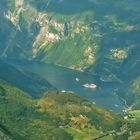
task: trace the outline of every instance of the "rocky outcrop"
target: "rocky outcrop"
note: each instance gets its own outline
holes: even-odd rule
[[[14,139],[10,138],[10,136],[6,135],[0,128],[0,140],[12,140]]]

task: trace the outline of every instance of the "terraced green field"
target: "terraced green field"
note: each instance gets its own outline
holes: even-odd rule
[[[85,128],[80,130],[72,128],[65,129],[67,132],[73,136],[73,140],[81,140],[79,139],[83,140],[87,140],[92,139],[101,135],[102,132],[96,129],[97,128],[92,128],[88,129],[90,128]]]
[[[134,110],[129,113],[131,114],[135,117],[134,118],[140,119],[140,110]]]

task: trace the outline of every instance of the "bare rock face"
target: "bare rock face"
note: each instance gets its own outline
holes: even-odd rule
[[[84,16],[83,20],[81,17],[77,19],[77,17],[68,17],[65,15],[54,15],[47,11],[40,11],[26,1],[20,0],[13,0],[10,5],[4,13],[3,18],[6,22],[6,24],[3,28],[3,32],[0,31],[1,34],[6,33],[6,40],[2,41],[2,45],[3,47],[1,51],[1,57],[8,57],[24,59],[37,59],[40,61],[45,61],[54,63],[63,66],[70,68],[75,69],[82,71],[95,62],[95,56],[91,53],[89,56],[84,54],[84,51],[89,45],[89,41],[93,39],[94,44],[91,44],[90,47],[94,50],[98,46],[96,39],[97,37],[92,34],[92,28],[89,24],[85,17],[90,17],[90,13],[87,12]],[[72,55],[78,56],[70,59],[68,57]],[[57,42],[60,46],[56,50]],[[68,59],[69,63],[63,62],[63,61]],[[79,53],[77,53],[77,47],[79,47]],[[9,30],[7,27],[5,26],[9,26]],[[94,55],[97,52],[94,51]],[[10,26],[8,25],[10,22]],[[41,55],[43,52],[43,56]]]

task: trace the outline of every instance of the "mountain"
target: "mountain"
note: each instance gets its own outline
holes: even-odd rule
[[[121,0],[113,2],[110,0],[102,1],[104,0],[94,1],[82,0],[84,1],[78,0],[75,4],[75,1],[71,1],[65,0],[61,1],[51,0],[43,0],[39,2],[27,0],[14,0],[10,1],[7,1],[7,8],[3,13],[1,30],[0,35],[6,35],[2,37],[2,41],[4,47],[1,51],[1,57],[12,57],[30,59],[38,59],[36,60],[51,62],[63,66],[82,71],[95,64],[102,65],[100,59],[104,62],[106,57],[112,60],[109,61],[115,61],[114,67],[118,67],[116,65],[120,65],[123,60],[127,58],[132,49],[136,49],[138,45],[139,23],[139,7],[136,5],[139,5],[139,1],[135,0],[135,5],[132,0],[129,0],[129,3],[125,0],[122,2]],[[106,56],[105,59],[101,57]],[[109,5],[113,5],[110,8]],[[124,5],[128,5],[125,8]]]

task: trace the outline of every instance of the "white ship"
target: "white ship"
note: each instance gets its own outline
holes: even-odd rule
[[[87,88],[95,89],[97,86],[98,85],[92,84],[84,84],[83,86]]]
[[[65,90],[61,90],[62,93],[65,93],[67,91]]]

